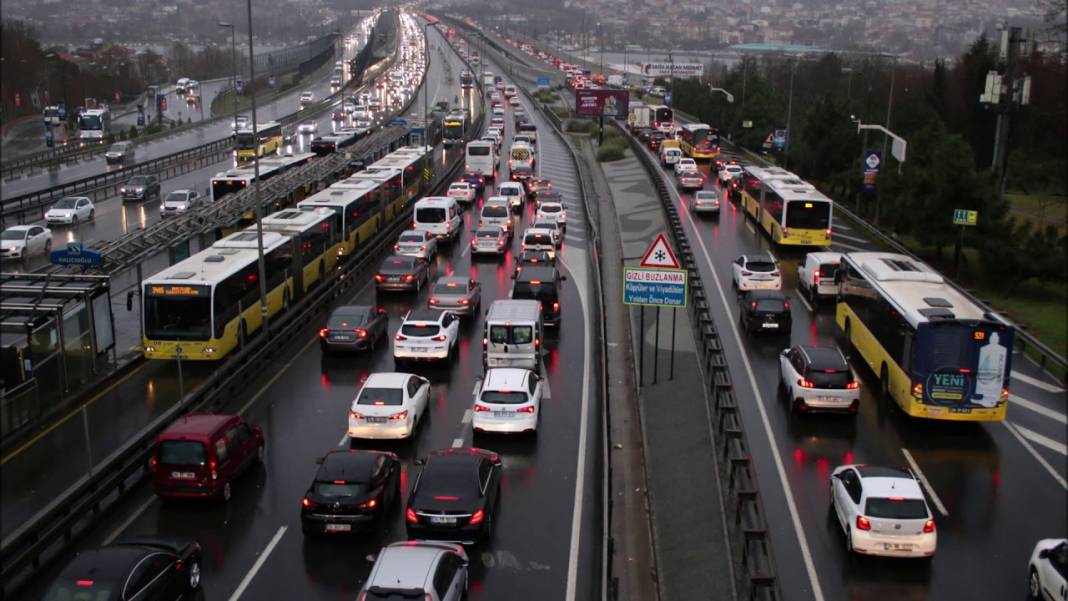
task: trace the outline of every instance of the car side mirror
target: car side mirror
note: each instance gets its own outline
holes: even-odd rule
[[[843,477],[842,473],[837,473],[832,476],[835,479],[839,480],[843,480],[844,477]]]
[[[789,352],[789,349],[785,349],[780,352],[780,356],[786,357]]]
[[[376,312],[378,313],[376,314],[382,315],[386,314],[386,309],[383,307],[377,307]]]
[[[414,461],[414,465],[419,466],[425,466],[426,462],[425,458],[419,458]]]

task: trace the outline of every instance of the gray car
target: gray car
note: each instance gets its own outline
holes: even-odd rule
[[[383,548],[380,552],[359,598],[378,599],[416,599],[430,601],[459,601],[465,597],[468,584],[468,558],[462,546],[450,543],[412,540],[393,543]]]
[[[125,141],[114,143],[105,153],[106,163],[110,165],[119,164],[124,164],[133,161],[135,154],[135,146],[133,142]]]
[[[467,277],[457,276],[439,277],[435,282],[428,300],[428,307],[445,310],[458,315],[465,315],[474,314],[481,302],[481,284],[475,280]]]
[[[133,177],[120,187],[120,193],[123,201],[130,200],[144,201],[154,197],[159,199],[161,192],[159,179],[154,175],[138,175]]]

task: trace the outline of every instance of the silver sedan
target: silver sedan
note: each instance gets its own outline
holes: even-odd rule
[[[474,313],[480,305],[481,297],[481,284],[475,280],[467,277],[455,276],[439,277],[435,282],[428,300],[429,308],[446,310],[459,315],[469,315]]]

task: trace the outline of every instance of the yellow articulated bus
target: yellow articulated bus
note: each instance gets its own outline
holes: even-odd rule
[[[331,210],[324,208],[307,211],[291,207],[267,216],[261,220],[263,232],[273,232],[289,236],[293,239],[293,275],[297,280],[294,285],[296,290],[301,294],[305,293],[324,278],[325,274],[336,267],[341,247],[338,222],[341,218]],[[245,230],[255,233],[255,225]]]
[[[919,418],[961,421],[1002,421],[1005,417],[1008,404],[1014,330],[1010,323],[971,301],[927,265],[907,255],[874,252],[844,254],[836,276],[839,288],[835,319],[855,360],[862,359],[879,381],[876,397],[888,402],[893,401],[908,415]]]
[[[718,131],[705,123],[691,123],[683,125],[679,130],[678,137],[680,147],[686,156],[699,160],[710,160],[720,155],[720,144]]]
[[[237,232],[218,241],[211,247],[162,271],[143,283],[142,329],[144,354],[147,359],[175,359],[180,352],[182,358],[192,360],[219,360],[239,346],[241,339],[253,334],[262,326],[258,261],[257,236],[255,232]],[[268,312],[269,317],[281,312],[294,296],[292,272],[292,245],[290,236],[266,231],[263,236]]]
[[[371,180],[355,181],[343,180],[297,203],[299,210],[310,211],[325,208],[332,210],[340,219],[339,230],[340,234],[339,251],[340,256],[349,256],[365,241],[372,239],[381,228],[383,207],[380,186]]]
[[[427,169],[433,170],[432,156],[429,149],[417,147],[405,147],[393,152],[364,170],[353,175],[345,181],[372,181],[380,186],[383,199],[385,221],[390,222],[397,216],[403,213],[409,205],[426,191],[427,182]]]
[[[250,161],[257,157],[262,157],[279,152],[283,145],[282,125],[277,122],[268,122],[262,124],[258,124],[255,132],[249,127],[238,130],[236,134],[236,157],[239,162]]]
[[[746,166],[741,175],[740,197],[744,210],[754,219],[776,244],[788,246],[826,247],[831,245],[833,201],[793,173],[777,167]]]

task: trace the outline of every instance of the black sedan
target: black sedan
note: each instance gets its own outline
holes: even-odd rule
[[[469,545],[491,538],[499,502],[502,461],[497,453],[477,448],[450,448],[433,452],[425,459],[416,462],[422,468],[411,489],[405,515],[408,538],[413,539],[433,539],[451,541]]]
[[[120,188],[120,193],[123,201],[130,200],[145,201],[153,197],[159,198],[161,194],[161,187],[158,177],[154,175],[138,175],[132,177],[124,184]]]
[[[320,459],[317,473],[302,500],[301,513],[302,532],[306,535],[357,532],[370,526],[383,527],[388,516],[401,500],[400,481],[401,466],[395,453],[366,450],[335,450]]]
[[[466,182],[472,186],[476,191],[476,195],[483,193],[485,185],[485,177],[480,174],[472,172],[466,172],[461,177],[459,181]]]
[[[747,333],[768,332],[790,335],[791,321],[790,303],[782,292],[775,290],[753,290],[741,294],[739,298],[740,306],[740,321],[743,328]]]
[[[396,290],[405,291],[419,291],[429,280],[429,267],[427,261],[418,257],[399,255],[394,255],[388,257],[384,260],[375,276],[376,289],[382,291]]]
[[[336,308],[330,316],[325,327],[320,330],[320,344],[323,351],[374,349],[375,345],[387,336],[388,320],[385,309],[362,305],[344,305]]]
[[[660,142],[664,140],[668,136],[663,132],[657,131],[653,131],[648,135],[646,143],[649,148],[654,152],[659,150]]]
[[[60,601],[74,599],[90,599],[94,601],[145,601],[186,599],[201,585],[201,548],[196,542],[164,539],[139,539],[121,542],[79,553],[64,569],[44,597],[45,601]]]

